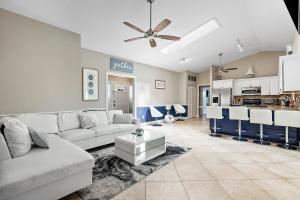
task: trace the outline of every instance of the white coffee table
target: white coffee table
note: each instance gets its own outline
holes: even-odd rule
[[[165,135],[157,133],[153,133],[146,130],[143,136],[137,136],[133,134],[128,134],[116,137],[115,140],[115,155],[120,158],[136,166],[141,164],[158,156],[166,152],[166,146]]]

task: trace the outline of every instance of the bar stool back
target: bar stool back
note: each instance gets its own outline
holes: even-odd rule
[[[152,117],[156,119],[156,122],[151,126],[162,126],[162,125],[158,123],[158,118],[163,117],[163,114],[157,110],[157,109],[152,106],[148,107],[150,108],[150,112]]]
[[[275,112],[275,122],[274,122],[276,126],[285,126],[285,144],[279,144],[278,146],[282,148],[295,150],[297,149],[296,147],[289,144],[289,127],[300,128],[300,112],[298,111],[290,111],[278,110],[276,111]]]
[[[207,109],[207,116],[205,116],[209,119],[213,119],[214,121],[214,129],[212,134],[210,134],[210,136],[217,137],[221,137],[221,135],[217,134],[217,119],[223,119],[222,111],[222,107],[216,106],[217,107],[212,106],[208,106]]]
[[[264,125],[271,125],[273,124],[272,117],[272,111],[268,109],[251,109],[250,112],[250,121],[251,123],[260,124],[260,135],[259,140],[254,140],[253,142],[260,144],[266,145],[270,145],[270,143],[266,141],[264,141],[263,126]]]
[[[229,119],[232,120],[238,120],[238,136],[233,137],[232,139],[240,141],[246,141],[248,140],[242,137],[242,132],[246,132],[242,130],[242,127],[241,122],[244,121],[249,121],[248,112],[248,108],[246,107],[229,107]]]

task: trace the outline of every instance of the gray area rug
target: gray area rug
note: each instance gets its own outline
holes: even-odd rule
[[[181,155],[186,153],[191,149],[188,148],[177,146],[173,144],[167,143],[166,152],[159,156],[138,166],[134,166],[120,159],[114,155],[114,147],[110,147],[103,149],[93,150],[90,152],[95,158],[95,166],[93,169],[93,183],[89,186],[77,192],[85,200],[108,200],[125,190],[134,184],[140,181],[146,177],[160,168],[166,165]]]

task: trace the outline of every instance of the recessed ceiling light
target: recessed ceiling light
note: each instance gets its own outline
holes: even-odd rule
[[[239,39],[237,39],[237,46],[240,52],[244,52],[244,47],[242,43],[241,43]]]
[[[212,19],[206,23],[202,25],[193,31],[187,34],[178,41],[173,43],[170,45],[161,50],[162,53],[167,54],[172,53],[197,40],[220,28],[221,26],[219,22],[214,18],[215,19]]]

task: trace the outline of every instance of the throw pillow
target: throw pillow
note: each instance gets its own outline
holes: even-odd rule
[[[132,124],[133,119],[133,115],[131,114],[114,114],[113,121],[114,124]]]
[[[108,113],[107,114],[108,118],[107,116],[108,120],[108,123],[111,124],[113,123],[113,118],[115,114],[123,114],[123,111],[121,110],[110,110],[106,112]]]
[[[29,129],[30,135],[33,142],[36,146],[43,148],[49,148],[50,144],[50,139],[47,133],[38,131],[34,130],[36,129],[30,128]]]
[[[87,129],[91,128],[96,127],[99,125],[97,117],[98,116],[94,113],[88,112],[90,113],[83,113],[79,114],[79,116],[81,123],[82,128]]]
[[[17,119],[8,117],[4,117],[6,118],[2,118],[0,123],[1,125],[1,130],[3,133],[9,150],[12,157],[17,157],[22,156],[29,152],[31,148],[32,141],[27,127],[24,123]]]

